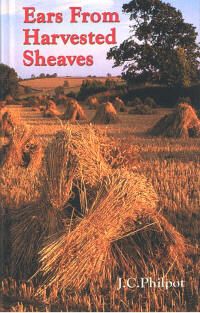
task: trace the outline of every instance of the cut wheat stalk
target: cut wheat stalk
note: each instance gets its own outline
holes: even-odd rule
[[[73,123],[77,121],[82,121],[87,120],[86,114],[84,110],[79,103],[75,100],[70,100],[67,106],[66,110],[61,118],[64,120],[66,120]]]
[[[107,102],[98,106],[97,109],[96,113],[91,122],[91,123],[98,124],[115,124],[120,122],[120,120],[117,114],[117,112],[115,108],[111,102]]]
[[[43,116],[48,118],[60,116],[60,113],[58,109],[57,108],[56,103],[52,100],[50,99],[46,101],[46,107],[43,113]]]
[[[20,269],[26,274],[27,270],[33,271],[32,263],[36,263],[37,257],[37,253],[47,238],[56,235],[66,227],[70,230],[74,228],[87,208],[87,203],[91,194],[86,197],[82,191],[87,186],[96,186],[102,176],[108,172],[109,168],[101,156],[99,144],[97,140],[99,138],[92,129],[87,128],[87,135],[80,127],[74,129],[68,128],[64,131],[58,132],[51,142],[47,146],[44,153],[43,168],[41,173],[40,196],[37,202],[32,203],[11,213],[11,218],[12,222],[11,229],[11,251],[12,268],[17,270]],[[92,192],[92,187],[88,190]],[[29,231],[31,228],[31,235]]]
[[[9,111],[7,111],[1,116],[0,127],[0,135],[1,141],[0,158],[0,162],[1,166],[8,167],[8,168],[14,165],[17,166],[22,166],[27,168],[29,165],[33,171],[38,169],[41,164],[43,154],[41,144],[39,140],[35,137],[33,132],[31,128],[25,124],[21,122],[20,118],[15,116],[11,115]]]
[[[43,160],[44,169],[41,174],[42,183],[40,186],[40,197],[37,201],[16,210],[10,210],[11,220],[11,228],[10,232],[11,240],[11,263],[12,271],[15,275],[17,271],[21,271],[25,274],[30,274],[34,270],[37,263],[37,253],[43,244],[43,240],[55,234],[59,233],[67,222],[63,211],[63,207],[70,197],[71,193],[71,188],[74,175],[74,170],[73,159],[69,159],[68,152],[62,142],[57,142],[53,150],[51,144],[48,145],[45,151],[44,162]]]
[[[106,162],[103,157],[101,151],[101,142],[100,135],[96,131],[94,127],[88,125],[82,126],[77,125],[72,128],[69,124],[63,131],[57,133],[54,140],[52,142],[52,147],[58,142],[62,142],[70,152],[70,157],[74,158],[77,165],[75,172],[75,179],[80,182],[87,184],[85,185],[95,186],[99,182],[102,177],[107,175],[111,171],[110,167]]]
[[[115,97],[113,104],[117,112],[126,112],[126,109],[124,101],[119,97]]]
[[[98,98],[94,96],[92,96],[88,97],[88,99],[86,101],[87,106],[88,104],[89,109],[97,109],[98,105],[99,107],[99,102]]]
[[[53,241],[52,238],[40,252],[40,273],[44,278],[38,293],[45,287],[51,287],[54,283],[60,290],[67,289],[81,291],[88,285],[93,285],[98,284],[102,287],[108,279],[112,285],[119,270],[131,273],[139,271],[144,274],[151,263],[156,264],[161,272],[164,268],[168,268],[169,263],[175,260],[177,268],[181,268],[185,248],[183,239],[167,221],[156,211],[157,197],[152,187],[147,181],[145,177],[125,171],[117,171],[102,180],[102,185],[88,213],[77,227],[69,233],[67,232],[62,234],[59,239]],[[161,254],[167,252],[168,256],[162,264],[160,257],[155,254],[159,252]],[[137,242],[141,239],[145,241],[143,246]]]
[[[156,124],[148,133],[153,136],[161,136],[168,137],[183,138],[196,137],[200,137],[200,120],[199,120],[195,111],[192,107],[192,106],[186,103],[182,103],[178,105],[178,107],[170,114],[166,115],[162,118]]]

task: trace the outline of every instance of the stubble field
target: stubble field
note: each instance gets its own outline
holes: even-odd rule
[[[128,299],[126,294],[119,296],[117,292],[112,290],[111,296],[112,300],[108,307],[102,299],[96,299],[93,301],[85,296],[84,301],[74,295],[70,298],[64,307],[59,306],[56,299],[52,298],[52,302],[46,299],[38,303],[36,299],[31,299],[31,289],[22,284],[18,287],[13,283],[6,283],[11,286],[7,288],[4,280],[1,285],[1,290],[4,309],[11,307],[13,311],[28,310],[49,310],[61,308],[64,310],[70,309],[79,310],[95,310],[148,311],[153,309],[161,311],[199,311],[199,305],[198,292],[199,284],[198,274],[200,269],[199,259],[198,256],[199,252],[198,243],[200,236],[200,214],[199,210],[200,206],[200,139],[178,139],[152,138],[145,135],[146,131],[153,126],[159,118],[171,110],[167,109],[156,109],[154,115],[129,115],[126,113],[119,113],[122,123],[112,126],[96,126],[100,132],[105,133],[110,137],[113,142],[117,142],[122,157],[120,166],[126,167],[131,171],[133,167],[138,173],[145,175],[152,184],[158,195],[158,207],[170,223],[186,238],[188,247],[188,265],[185,269],[184,279],[186,282],[186,287],[182,290],[171,292],[165,291],[161,297],[157,295],[157,291],[149,291],[149,296],[144,304],[139,298],[135,299],[135,295]],[[22,121],[34,128],[36,135],[42,142],[45,147],[55,132],[62,129],[63,126],[59,120],[43,118],[41,113],[34,112],[29,108],[19,108],[12,106],[10,110],[20,115]],[[93,116],[94,111],[87,110],[88,121]],[[173,277],[178,280],[181,277]],[[154,303],[154,308],[152,305],[152,298]],[[76,124],[71,127],[77,128]]]

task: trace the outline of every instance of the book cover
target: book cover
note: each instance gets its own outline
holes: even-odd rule
[[[63,0],[52,1],[37,0],[0,0],[0,243],[0,311],[5,312],[154,312],[198,312],[199,308],[200,168],[200,56],[199,35],[200,5],[198,0],[185,1],[181,0]]]

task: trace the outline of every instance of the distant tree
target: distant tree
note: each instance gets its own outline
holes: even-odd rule
[[[114,89],[115,88],[117,84],[116,81],[115,81],[112,79],[108,79],[110,78],[106,79],[105,84],[106,88],[110,89]]]
[[[70,85],[68,80],[65,80],[63,86],[65,87],[69,87]]]
[[[192,79],[192,75],[193,69],[191,68],[191,64],[189,58],[188,60],[186,52],[184,48],[178,47],[176,53],[177,51],[177,72],[178,80],[182,86],[187,87],[188,87],[191,85]]]
[[[107,77],[111,77],[113,76],[109,73],[107,73]]]
[[[132,101],[128,102],[128,106],[135,107],[137,106],[138,107],[143,105],[143,102],[139,97],[135,97]]]
[[[123,72],[123,76],[129,83],[138,82],[145,82],[149,81],[164,84],[176,86],[187,86],[198,79],[198,71],[200,52],[200,48],[196,41],[197,37],[197,33],[193,25],[185,22],[181,12],[169,4],[159,0],[133,0],[123,6],[123,11],[130,14],[130,20],[134,22],[131,28],[132,32],[131,36],[127,39],[118,47],[111,48],[107,55],[108,59],[114,59],[114,66],[124,66]]]
[[[31,76],[32,79],[35,79],[36,77],[33,73]]]
[[[152,108],[157,108],[158,106],[155,100],[153,99],[155,98],[150,97],[146,97],[144,101],[144,105],[148,106]]]
[[[55,73],[51,75],[52,78],[56,78],[58,76],[57,73]]]
[[[41,78],[45,78],[46,77],[44,73],[42,73],[38,76]]]
[[[0,63],[0,99],[4,99],[7,95],[12,95],[10,96],[15,97],[18,91],[18,76],[15,70],[7,65]]]
[[[192,105],[192,102],[190,97],[179,97],[177,101],[177,105],[182,103],[186,103]]]
[[[54,91],[55,91],[55,95],[57,96],[62,95],[64,95],[64,87],[63,86],[60,86],[56,87]]]
[[[77,99],[77,94],[74,92],[72,91],[68,93],[67,96],[72,98]]]
[[[107,90],[107,88],[103,82],[102,81],[93,79],[94,80],[83,80],[78,96],[79,99],[82,100],[86,99],[88,97],[97,93],[102,92]]]
[[[25,86],[24,90],[25,94],[30,94],[32,92],[32,88],[28,86]]]

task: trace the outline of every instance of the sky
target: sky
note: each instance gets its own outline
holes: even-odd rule
[[[130,1],[127,0],[39,0],[0,0],[0,10],[1,36],[0,40],[1,44],[0,58],[0,62],[7,64],[15,69],[20,77],[25,78],[29,77],[33,74],[37,75],[41,73],[58,73],[59,76],[85,76],[89,75],[104,76],[109,72],[113,75],[117,75],[121,73],[121,68],[113,68],[113,60],[106,60],[106,54],[112,46],[105,44],[104,45],[86,46],[79,45],[77,46],[61,44],[57,46],[27,46],[30,50],[40,49],[40,53],[45,56],[53,55],[57,56],[62,55],[93,55],[94,59],[94,65],[90,66],[42,67],[31,66],[27,67],[23,65],[23,52],[28,48],[23,45],[24,39],[23,28],[40,28],[42,33],[77,33],[77,34],[93,32],[106,34],[110,32],[110,28],[116,27],[117,35],[117,45],[121,43],[124,39],[128,37],[130,33],[129,24],[130,26],[129,16],[122,13],[122,5]],[[74,24],[69,23],[69,6],[81,6],[83,11],[96,12],[115,11],[119,13],[120,17],[120,23],[95,23],[84,24],[80,23]],[[60,24],[55,23],[51,24],[24,24],[24,15],[23,6],[32,6],[36,8],[36,11],[45,12],[62,12],[64,17],[64,22]],[[182,11],[185,21],[195,25],[199,34],[200,32],[200,0],[168,0],[168,2]]]

